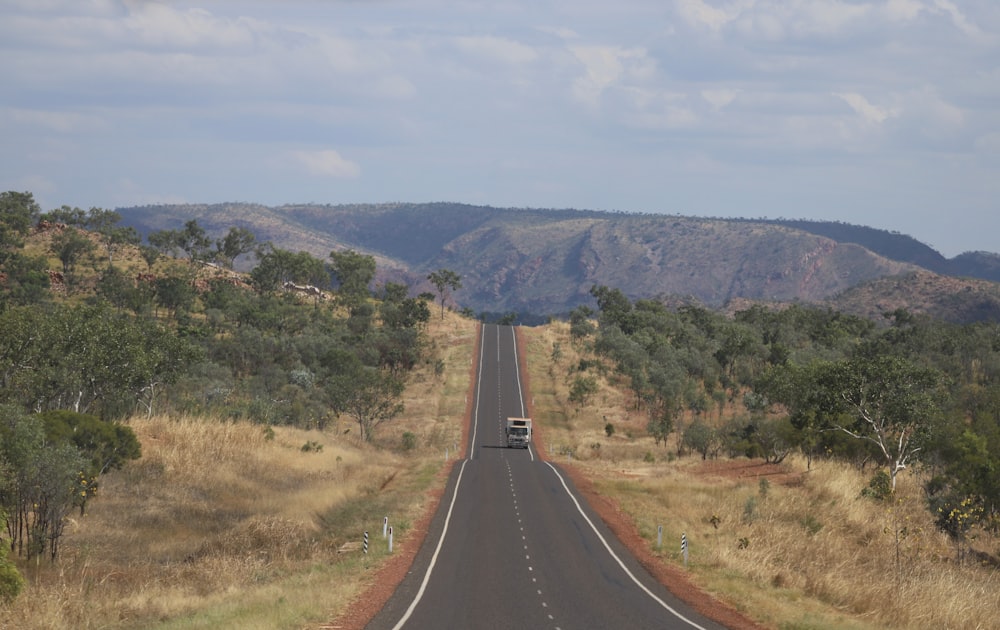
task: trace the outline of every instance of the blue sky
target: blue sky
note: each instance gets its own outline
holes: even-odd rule
[[[422,0],[213,0],[166,2],[130,0],[2,0],[0,9],[0,190],[32,191],[45,210],[63,205],[108,208],[149,203],[246,201],[266,204],[449,201],[510,207],[575,208],[725,217],[807,218],[855,223],[909,234],[950,256],[973,250],[1000,251],[1000,3],[995,0],[541,0],[503,2]]]

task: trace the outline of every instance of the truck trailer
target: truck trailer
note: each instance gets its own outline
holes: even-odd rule
[[[509,417],[507,420],[506,428],[507,448],[528,448],[531,441],[532,429],[532,420],[528,418],[521,418]]]

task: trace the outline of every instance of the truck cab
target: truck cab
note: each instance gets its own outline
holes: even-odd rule
[[[514,418],[512,417],[507,419],[506,429],[507,447],[512,448],[528,448],[531,441],[532,427],[532,421],[528,418]]]

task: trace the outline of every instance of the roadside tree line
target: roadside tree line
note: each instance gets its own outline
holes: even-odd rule
[[[18,581],[5,556],[8,551],[25,558],[56,557],[66,515],[73,509],[82,509],[97,491],[100,475],[140,456],[142,448],[126,422],[134,414],[184,414],[322,429],[341,417],[349,418],[359,440],[374,441],[378,427],[404,412],[401,397],[409,372],[427,358],[423,329],[431,317],[432,294],[411,295],[409,286],[389,282],[374,288],[375,258],[352,251],[333,251],[327,260],[257,242],[253,234],[239,227],[214,240],[193,219],[179,229],[150,233],[144,245],[133,229],[120,227],[121,216],[111,211],[65,207],[43,214],[30,193],[0,193],[0,519],[5,552],[0,558],[0,599],[17,590]],[[440,269],[431,280],[443,298],[461,283],[456,273]],[[68,290],[62,294],[51,291],[52,263],[57,258]],[[256,264],[246,276],[229,272],[239,256],[252,256]]]
[[[892,496],[898,474],[917,465],[926,470],[926,502],[942,529],[959,538],[974,523],[996,533],[1000,524],[1000,325],[996,322],[956,325],[900,310],[886,313],[882,324],[824,308],[799,305],[771,308],[757,305],[728,317],[693,304],[670,308],[654,300],[630,301],[620,290],[596,285],[591,291],[599,310],[579,306],[570,316],[571,335],[608,361],[631,388],[633,404],[648,416],[647,433],[659,444],[676,431],[678,449],[694,451],[706,458],[723,454],[780,461],[794,450],[803,453],[810,464],[817,458],[839,458],[863,467],[873,464],[879,467],[865,493],[882,499]],[[594,363],[579,368],[576,381],[594,378]],[[741,412],[723,414],[734,407]]]

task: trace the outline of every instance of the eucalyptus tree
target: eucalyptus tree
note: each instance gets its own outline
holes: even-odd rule
[[[140,245],[139,250],[140,256],[146,264],[148,272],[152,270],[153,266],[159,258],[161,254],[161,250],[154,246],[153,246],[151,241],[150,245]]]
[[[375,276],[376,264],[374,257],[356,252],[352,250],[332,251],[329,256],[331,261],[330,270],[338,285],[338,295],[353,316],[358,315],[357,311],[370,295],[369,286]]]
[[[11,252],[5,256],[0,247],[0,269],[5,275],[5,279],[3,289],[0,293],[0,311],[11,305],[21,305],[38,304],[49,299],[50,277],[48,273],[48,260],[43,256],[30,256],[17,252]]]
[[[371,441],[377,428],[403,412],[404,408],[401,398],[405,386],[403,380],[387,371],[357,363],[353,368],[342,370],[327,381],[325,385],[333,408],[339,414],[346,414],[358,424],[361,439],[367,442]]]
[[[39,221],[46,221],[50,223],[62,224],[68,226],[85,227],[87,212],[78,207],[72,207],[68,205],[63,205],[59,208],[43,213],[39,216]]]
[[[430,311],[425,301],[419,298],[407,297],[407,286],[391,282],[386,284],[383,290],[382,300],[379,306],[379,316],[385,326],[391,329],[398,329],[415,328],[427,323],[430,318]]]
[[[232,269],[235,263],[235,259],[240,256],[254,251],[256,243],[256,237],[249,229],[241,227],[231,227],[227,234],[222,238],[216,240],[216,258],[226,267]]]
[[[136,286],[131,278],[127,277],[118,267],[110,266],[100,274],[95,288],[97,295],[102,297],[115,307],[118,312],[130,306],[133,302]]]
[[[596,299],[600,313],[599,321],[602,326],[615,325],[627,335],[635,331],[635,326],[632,316],[632,304],[620,289],[594,285],[589,292]]]
[[[151,232],[147,235],[147,240],[150,248],[161,255],[177,256],[179,250],[178,235],[177,231],[164,229]],[[152,267],[152,262],[156,258],[143,249],[143,256],[146,261],[148,266]]]
[[[67,227],[52,238],[51,245],[51,251],[58,257],[62,264],[64,273],[68,276],[74,274],[78,263],[86,256],[93,252],[96,248],[93,242],[79,230],[71,227]]]
[[[926,446],[926,440],[939,416],[938,398],[942,392],[942,377],[937,371],[919,366],[906,359],[892,356],[859,357],[839,362],[817,365],[815,386],[825,393],[826,419],[830,427],[843,432],[852,437],[873,444],[881,455],[889,473],[891,490],[895,490],[897,474],[917,459]]]
[[[264,292],[273,292],[281,288],[287,283],[312,284],[323,285],[328,277],[322,261],[305,251],[295,252],[278,248],[269,245],[259,249],[257,254],[258,263],[251,272],[251,281],[258,290]]]
[[[55,560],[66,517],[73,508],[79,485],[80,473],[85,467],[85,459],[73,446],[66,444],[51,444],[46,439],[43,421],[37,416],[26,414],[16,407],[0,406],[0,464],[8,473],[0,490],[0,510],[7,514],[7,534],[11,550],[29,559],[39,557],[47,552]]]
[[[21,304],[30,303],[41,298],[48,286],[47,262],[40,256],[27,256],[21,251],[24,237],[28,234],[40,215],[40,208],[30,192],[7,191],[0,193],[0,272],[5,278],[3,289],[0,293],[0,311],[10,304]]]
[[[153,282],[153,291],[155,302],[167,310],[170,316],[175,318],[179,315],[187,312],[191,309],[195,302],[197,292],[192,284],[191,274],[182,270],[178,270],[173,273],[158,277]]]
[[[141,242],[141,238],[134,227],[118,225],[123,217],[117,212],[92,206],[88,212],[83,222],[83,227],[99,235],[99,239],[107,254],[109,265],[113,262],[114,255],[124,247],[137,245]]]
[[[80,306],[49,311],[19,307],[0,314],[0,382],[3,401],[14,403],[25,409],[39,410],[68,409],[80,412],[92,412],[106,419],[130,414],[144,400],[149,401],[158,384],[172,381],[199,354],[191,343],[150,320],[116,314],[104,306]]]
[[[151,246],[165,254],[175,255],[180,251],[185,252],[191,260],[204,260],[208,258],[212,241],[207,235],[205,231],[198,223],[195,218],[185,222],[183,229],[179,230],[171,230],[167,229],[155,231],[147,235],[147,240]]]
[[[0,604],[9,603],[19,595],[26,582],[19,572],[16,565],[8,559],[8,545],[0,545]],[[6,530],[6,515],[0,507],[0,530]],[[0,462],[0,481],[7,479],[7,473],[2,467],[2,462]]]
[[[716,456],[722,444],[720,436],[717,430],[711,427],[700,418],[696,418],[691,424],[687,426],[682,435],[682,443],[689,448],[699,453],[703,460]]]
[[[193,260],[204,260],[209,257],[212,241],[207,235],[205,231],[198,223],[196,219],[192,219],[184,223],[184,228],[178,232],[177,242],[181,250],[188,254],[189,258]]]
[[[3,264],[3,253],[21,247],[23,237],[27,235],[37,220],[40,214],[40,208],[30,192],[23,192],[8,191],[0,193],[0,264]]]
[[[573,339],[582,339],[591,336],[596,332],[596,328],[590,319],[594,314],[593,310],[583,304],[570,311],[570,332]]]
[[[427,278],[437,290],[441,305],[441,317],[443,320],[444,314],[445,303],[451,292],[460,289],[462,286],[460,276],[455,272],[449,269],[441,268],[429,274]]]

